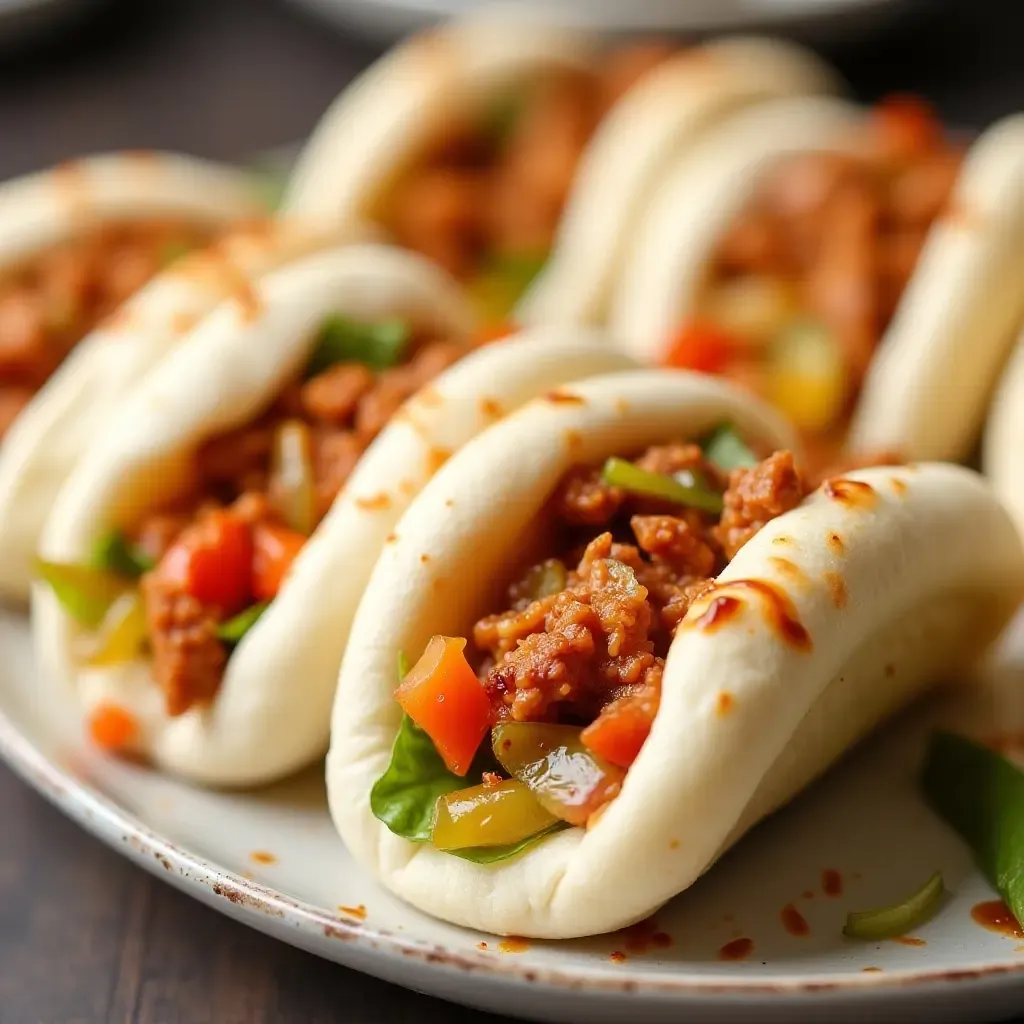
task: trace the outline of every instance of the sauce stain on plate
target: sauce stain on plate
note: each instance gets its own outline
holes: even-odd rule
[[[806,937],[810,932],[810,926],[806,920],[792,903],[788,903],[780,912],[780,918],[784,928],[790,934],[797,937]]]
[[[739,961],[747,959],[754,950],[754,942],[749,938],[745,937],[741,937],[729,942],[722,946],[719,951],[719,959],[726,961]]]
[[[365,905],[360,904],[356,906],[350,906],[338,905],[338,911],[348,916],[361,920],[365,920],[367,916],[367,910]]]
[[[626,951],[639,955],[645,954],[654,949],[664,949],[670,947],[673,943],[672,937],[659,929],[655,918],[649,918],[621,930]]]
[[[909,936],[899,936],[891,939],[890,941],[908,946],[917,947],[922,947],[927,945],[926,940],[917,937]]]
[[[987,930],[1015,939],[1024,939],[1024,932],[1006,903],[1002,900],[993,900],[979,903],[974,906],[971,911],[971,917],[978,924]]]
[[[822,872],[821,880],[822,882],[822,889],[826,895],[833,898],[837,898],[843,894],[843,882],[842,875],[837,870],[831,869],[827,869]]]
[[[519,937],[511,936],[500,942],[498,948],[500,953],[505,954],[520,954],[530,950],[530,944],[526,939]]]
[[[263,865],[272,865],[277,863],[278,859],[274,854],[267,851],[257,850],[250,853],[250,859],[256,863]]]

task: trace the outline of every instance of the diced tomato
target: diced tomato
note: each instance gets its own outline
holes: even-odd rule
[[[466,639],[433,636],[421,657],[409,672],[395,694],[397,701],[413,721],[428,734],[450,771],[458,775],[465,775],[490,725],[490,704],[484,688],[468,663],[464,654]]]
[[[611,763],[623,768],[630,768],[648,736],[653,722],[653,707],[650,702],[634,698],[623,698],[607,706],[593,723],[583,729],[580,737],[584,745],[594,753]]]
[[[665,361],[667,366],[714,374],[724,372],[738,347],[730,335],[710,323],[691,322],[684,325],[674,337]]]
[[[883,99],[876,105],[873,115],[875,124],[880,134],[885,151],[897,159],[909,159],[932,150],[941,142],[942,134],[941,124],[932,107],[920,97],[902,94],[894,94]]]
[[[100,704],[94,710],[89,718],[88,727],[89,734],[93,742],[102,749],[114,753],[124,752],[129,747],[137,732],[137,722],[129,712],[119,706],[111,704]]]
[[[163,577],[177,582],[202,604],[219,608],[225,617],[230,617],[251,604],[251,586],[253,559],[253,545],[252,532],[248,524],[228,510],[217,510],[206,515],[184,530],[159,563],[156,571]]]
[[[259,601],[270,601],[276,596],[289,569],[308,538],[302,534],[283,526],[265,523],[256,526],[253,531],[252,594]]]

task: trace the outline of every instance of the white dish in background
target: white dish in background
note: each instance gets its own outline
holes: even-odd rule
[[[909,0],[513,0],[504,4],[525,10],[536,9],[546,17],[614,33],[647,32],[705,33],[732,30],[774,30],[805,37],[817,37],[837,31],[862,31],[906,6]],[[380,39],[389,39],[442,18],[477,10],[486,0],[290,0],[290,2],[349,30]]]
[[[770,1021],[895,1019],[934,1022],[1000,1019],[1024,1006],[1024,944],[985,930],[971,920],[971,906],[994,896],[961,843],[928,811],[915,792],[915,775],[929,723],[950,714],[958,725],[993,723],[1003,734],[1024,723],[1024,627],[983,686],[949,703],[919,709],[868,744],[796,803],[756,830],[694,887],[663,910],[647,929],[562,944],[509,942],[435,922],[393,900],[355,867],[330,826],[320,769],[260,793],[228,794],[198,791],[136,766],[105,759],[87,746],[65,700],[35,674],[25,618],[0,611],[0,754],[23,777],[83,827],[159,877],[236,919],[314,953],[402,985],[474,1006],[543,1020],[600,1022],[637,1021]],[[940,868],[951,894],[937,915],[913,934],[922,944],[854,942],[840,935],[847,910],[881,906],[908,894]],[[784,929],[780,913],[792,903],[809,923],[809,934],[798,938]],[[750,938],[755,948],[745,961],[722,962],[720,949],[737,938]],[[825,871],[839,872],[843,894],[825,895]]]

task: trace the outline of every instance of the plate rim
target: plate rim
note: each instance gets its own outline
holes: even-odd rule
[[[342,941],[343,947],[368,954],[367,963],[356,963],[357,956],[328,957],[342,964],[394,982],[386,967],[400,965],[405,972],[417,962],[427,977],[439,970],[458,977],[470,973],[487,976],[489,981],[528,984],[536,991],[542,988],[579,997],[616,994],[675,1002],[708,997],[766,1002],[775,1007],[796,999],[879,995],[920,990],[935,993],[937,984],[963,988],[1024,979],[1024,959],[966,968],[917,969],[849,974],[795,975],[791,978],[659,976],[634,972],[621,977],[586,974],[518,962],[513,958],[482,952],[475,955],[369,925],[266,887],[169,840],[110,798],[47,757],[0,707],[0,757],[22,779],[68,817],[119,854],[209,906],[274,937],[317,953],[315,949],[292,940],[305,933]]]

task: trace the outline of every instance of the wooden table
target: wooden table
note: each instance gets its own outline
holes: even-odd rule
[[[69,823],[4,769],[0,768],[0,1020],[5,1024],[175,1024],[312,1024],[337,1020],[357,1024],[412,1020],[499,1024],[499,1018],[453,1007],[329,964],[244,928],[146,875]],[[17,59],[0,57],[0,178],[93,150],[125,146],[181,149],[213,157],[234,158],[301,138],[339,88],[374,55],[370,46],[342,38],[271,0],[113,0],[105,13],[67,38]],[[1024,33],[1024,4],[992,0],[928,0],[915,22],[895,27],[891,37],[845,44],[829,53],[865,100],[890,90],[915,89],[933,98],[950,124],[980,125],[1024,105],[1024,65],[1019,52]]]

